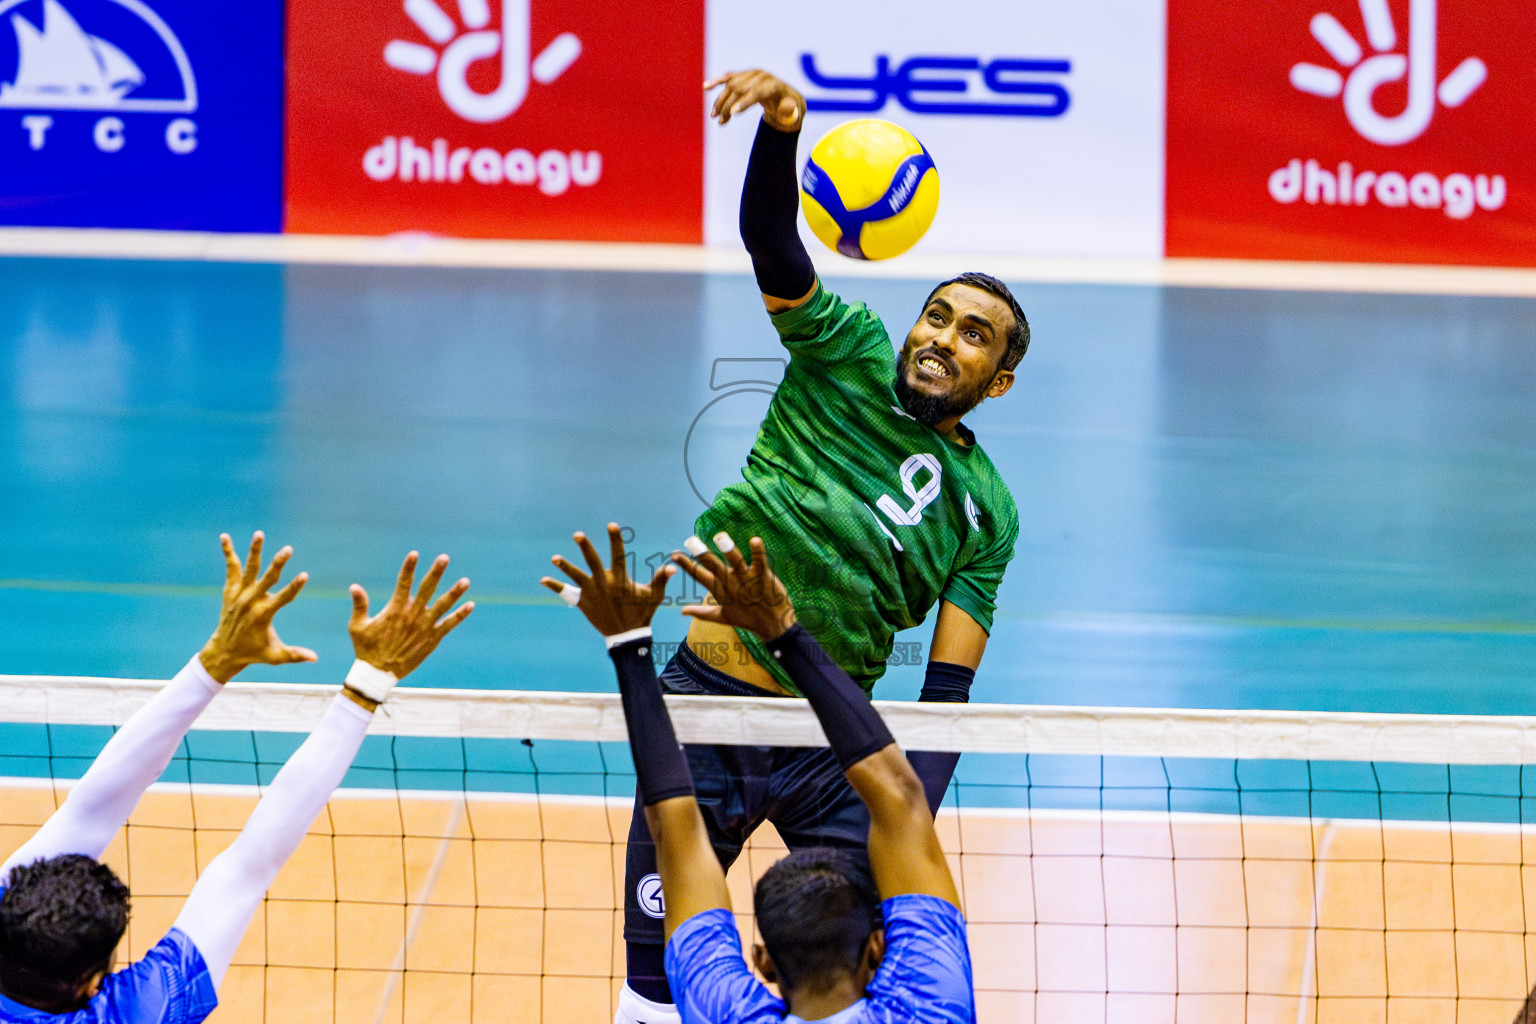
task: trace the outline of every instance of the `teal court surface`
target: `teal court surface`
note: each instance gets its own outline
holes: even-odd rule
[[[625,523],[641,556],[675,549],[712,490],[735,478],[783,355],[748,276],[22,259],[0,261],[0,585],[0,664],[10,673],[167,677],[202,640],[217,606],[217,532],[263,529],[313,575],[310,593],[285,615],[284,634],[321,652],[319,667],[267,672],[271,678],[322,682],[347,665],[345,585],[385,586],[405,549],[445,550],[473,581],[482,611],[413,682],[429,686],[606,689],[608,671],[585,626],[535,584],[574,529]],[[1536,300],[1018,283],[1036,337],[1012,392],[967,419],[1016,495],[1023,527],[975,698],[1000,702],[1490,713],[1536,711],[1536,401]],[[878,311],[899,341],[932,282],[827,278],[830,286]],[[902,699],[916,692],[927,627],[899,636],[909,665],[894,666],[876,695]],[[681,620],[666,610],[658,632],[681,636]]]

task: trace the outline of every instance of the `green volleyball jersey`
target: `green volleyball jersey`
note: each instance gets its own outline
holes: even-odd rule
[[[942,597],[956,604],[990,632],[997,590],[1019,534],[1016,506],[998,471],[979,446],[956,443],[910,417],[896,400],[894,344],[879,318],[861,303],[849,304],[819,285],[811,300],[772,319],[791,358],[746,462],[742,481],[722,489],[696,523],[696,533],[707,540],[723,529],[744,546],[750,536],[760,536],[802,622],[840,665],[868,691],[883,673],[896,631],[918,625]],[[790,691],[797,692],[756,635],[737,631],[753,655]]]

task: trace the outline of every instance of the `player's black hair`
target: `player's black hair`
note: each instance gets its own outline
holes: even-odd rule
[[[1007,285],[997,278],[978,272],[967,272],[937,284],[924,302],[924,309],[940,290],[951,285],[960,284],[980,289],[1000,298],[1009,306],[1014,318],[1014,325],[1006,337],[1007,346],[999,369],[1014,370],[1025,354],[1030,342],[1030,327],[1023,310]]]
[[[823,991],[843,976],[856,972],[872,931],[881,926],[879,897],[867,861],[853,851],[827,847],[811,847],[792,852],[768,869],[754,888],[754,908],[759,931],[779,977],[780,987],[813,992]]]
[[[80,854],[66,854],[15,867],[9,874],[0,904],[0,986],[14,999],[45,1009],[68,1006],[78,998],[81,984],[92,975],[111,967],[113,954],[126,929],[130,912],[128,887],[104,863]]]

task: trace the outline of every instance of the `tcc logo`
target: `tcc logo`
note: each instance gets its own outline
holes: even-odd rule
[[[1299,90],[1330,99],[1343,93],[1345,111],[1351,125],[1363,138],[1381,145],[1398,146],[1420,137],[1430,124],[1436,101],[1454,109],[1467,100],[1487,79],[1487,66],[1478,57],[1466,57],[1436,88],[1437,0],[1411,0],[1407,56],[1394,52],[1398,39],[1387,0],[1358,0],[1368,40],[1377,55],[1364,59],[1361,44],[1332,14],[1318,13],[1309,24],[1314,39],[1343,67],[1351,70],[1346,80],[1338,71],[1303,61],[1290,68],[1290,83]],[[1381,85],[1401,80],[1407,73],[1408,101],[1405,110],[1393,117],[1382,116],[1375,108],[1373,95]]]
[[[461,33],[457,24],[434,0],[405,0],[404,10],[425,36],[444,48],[439,56],[437,49],[414,42],[395,40],[386,45],[383,58],[391,67],[417,75],[436,73],[440,94],[450,109],[466,120],[484,124],[502,120],[514,113],[526,99],[531,78],[541,84],[553,83],[582,53],[581,41],[571,32],[561,33],[530,62],[530,0],[503,0],[501,32],[487,29],[491,14],[488,0],[458,0],[460,19],[467,30]],[[467,83],[468,69],[474,62],[496,56],[501,55],[501,83],[492,93],[479,93]]]
[[[813,112],[873,112],[881,110],[893,98],[910,112],[923,114],[1034,117],[1060,117],[1069,109],[1070,96],[1065,86],[1057,81],[1018,77],[1064,75],[1071,71],[1071,61],[1063,59],[999,58],[986,63],[975,57],[917,56],[906,59],[892,72],[889,56],[877,55],[872,77],[826,75],[817,67],[815,55],[806,52],[800,59],[805,77],[817,88],[868,95],[839,98],[807,96],[807,108]],[[983,89],[994,97],[1036,96],[1032,102],[1000,102],[995,99],[984,100],[972,94],[969,75],[979,72]]]
[[[116,43],[86,30],[78,19],[57,0],[42,0],[39,20],[35,23],[16,8],[25,6],[28,0],[0,0],[0,15],[8,14],[16,39],[17,64],[12,80],[0,83],[0,108],[103,113],[92,126],[91,137],[100,152],[117,153],[127,144],[127,125],[117,113],[194,113],[198,107],[197,83],[184,47],[167,23],[141,0],[109,0],[132,16],[131,29],[119,17],[115,31],[126,32],[132,43],[120,37]],[[175,117],[164,127],[164,143],[172,154],[187,155],[197,149],[197,125],[187,117]],[[31,151],[43,150],[55,121],[53,115],[37,113],[19,119]],[[103,3],[79,5],[97,20],[102,20]],[[147,72],[145,64],[159,69]]]

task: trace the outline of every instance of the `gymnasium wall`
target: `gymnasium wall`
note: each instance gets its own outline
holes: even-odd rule
[[[786,0],[768,7],[729,0],[287,0],[255,0],[235,6],[180,0],[0,0],[0,224],[371,235],[416,231],[468,237],[735,244],[736,201],[755,116],[721,129],[706,125],[700,83],[707,74],[758,64],[788,77],[810,99],[809,137],[850,116],[898,120],[925,141],[940,171],[944,198],[924,250],[1123,258],[1206,257],[1536,265],[1536,71],[1520,0],[886,0]]]

